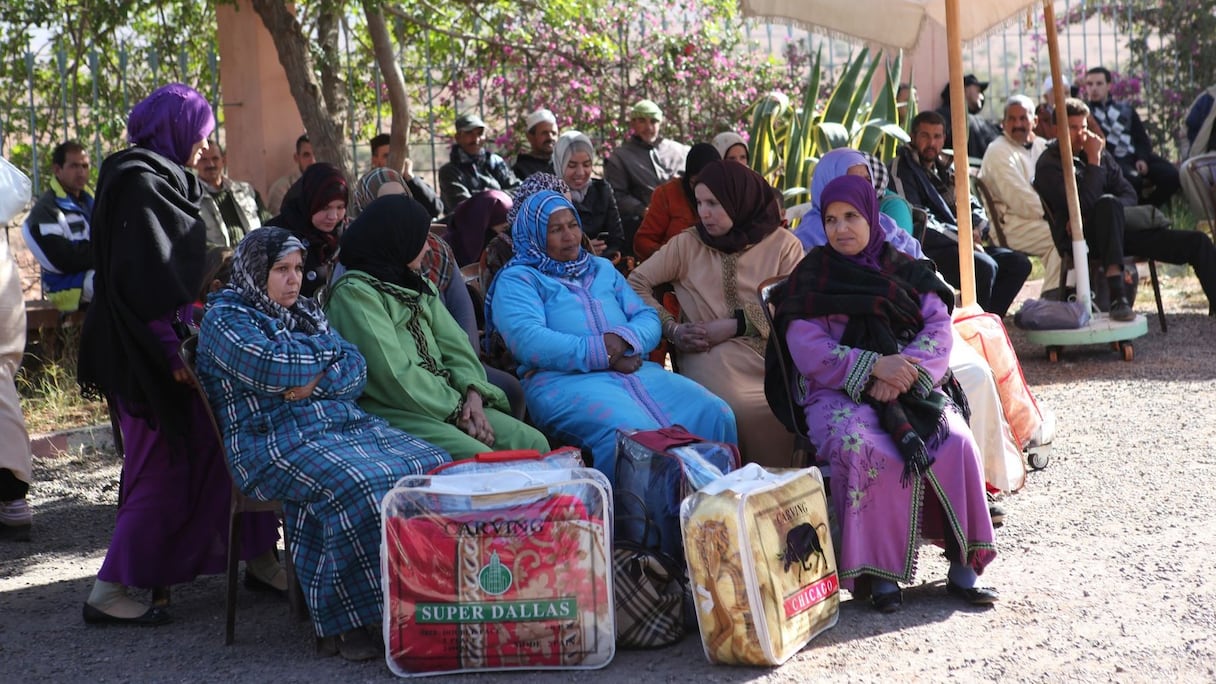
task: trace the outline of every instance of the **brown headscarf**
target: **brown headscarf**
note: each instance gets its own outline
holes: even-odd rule
[[[720,160],[707,164],[698,175],[697,185],[705,185],[713,194],[733,221],[733,225],[730,231],[720,236],[711,236],[702,223],[698,222],[696,228],[701,241],[710,247],[726,253],[735,253],[759,242],[779,228],[781,223],[780,210],[770,185],[762,176],[744,165]]]

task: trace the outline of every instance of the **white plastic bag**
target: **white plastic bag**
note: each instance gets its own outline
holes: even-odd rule
[[[32,184],[29,178],[19,169],[4,158],[0,156],[0,225],[5,225],[25,209],[31,200]]]

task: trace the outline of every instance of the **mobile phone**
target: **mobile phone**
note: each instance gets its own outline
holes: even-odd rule
[[[609,239],[609,232],[601,232],[597,234],[595,239],[600,241],[605,242]]]

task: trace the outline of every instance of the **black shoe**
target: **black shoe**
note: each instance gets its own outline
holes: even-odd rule
[[[269,593],[285,598],[287,597],[287,590],[282,590],[276,587],[272,584],[261,579],[246,569],[244,576],[244,583],[247,588],[253,591]]]
[[[86,624],[95,625],[160,626],[171,621],[170,614],[159,608],[151,607],[142,615],[132,618],[122,618],[110,615],[92,606],[86,602],[83,608],[83,618]]]
[[[1131,306],[1125,298],[1121,297],[1112,303],[1109,313],[1110,320],[1121,322],[1125,322],[1134,320],[1136,315]]]
[[[339,635],[336,640],[338,653],[347,661],[364,661],[373,659],[381,655],[382,649],[366,628],[361,627],[350,630]]]
[[[988,508],[993,528],[1002,527],[1006,511],[996,500],[993,494],[987,493]]]
[[[902,606],[902,592],[899,588],[893,591],[880,594],[872,594],[870,598],[871,605],[878,613],[889,614],[899,611]]]
[[[31,524],[15,525],[11,525],[0,523],[0,541],[30,542],[31,538],[30,532],[31,528]]]
[[[971,605],[980,606],[991,606],[999,600],[999,594],[996,589],[987,587],[980,587],[964,588],[948,580],[946,588],[948,594],[962,598],[966,602]]]

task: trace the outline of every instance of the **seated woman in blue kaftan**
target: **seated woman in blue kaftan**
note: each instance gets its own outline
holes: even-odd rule
[[[734,416],[727,403],[696,383],[645,360],[645,355],[659,343],[660,331],[659,315],[636,295],[610,261],[591,255],[581,247],[581,226],[571,202],[555,192],[543,191],[525,200],[511,229],[516,254],[495,280],[486,303],[489,332],[498,331],[518,363],[530,419],[553,439],[591,449],[596,469],[613,479],[617,429],[652,429],[678,424],[705,439],[738,443]]]
[[[451,459],[442,450],[393,428],[382,419],[366,413],[355,403],[366,383],[366,362],[355,347],[330,330],[326,318],[313,300],[299,296],[303,270],[304,244],[284,228],[264,227],[250,233],[236,248],[230,285],[211,296],[201,328],[196,367],[222,429],[233,478],[242,491],[259,499],[283,501],[289,547],[318,637],[336,636],[339,653],[352,660],[374,657],[378,652],[368,629],[379,631],[382,617],[380,574],[380,501],[401,477],[425,472]]]
[[[831,460],[833,506],[840,529],[839,570],[842,586],[859,594],[869,589],[875,609],[891,613],[903,603],[897,583],[913,579],[920,538],[943,542],[950,565],[948,592],[976,605],[990,604],[998,599],[995,590],[976,586],[977,576],[996,555],[978,450],[965,419],[943,388],[962,396],[947,370],[952,338],[949,306],[954,292],[937,278],[929,261],[909,259],[889,244],[879,223],[876,193],[867,179],[845,175],[826,185],[821,201],[828,244],[813,249],[796,268],[778,302],[776,324],[786,335],[789,353],[798,372],[799,401],[804,408],[809,437],[821,456]]]

